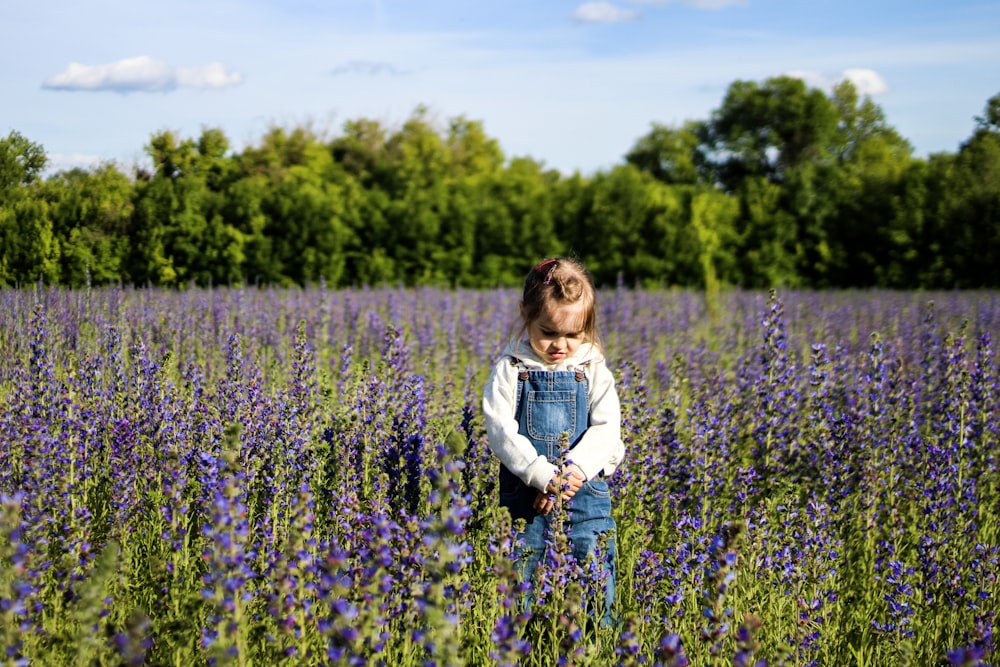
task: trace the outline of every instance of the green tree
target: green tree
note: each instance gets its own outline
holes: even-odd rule
[[[259,212],[264,222],[263,235],[270,241],[266,260],[262,258],[267,282],[303,285],[323,280],[332,285],[341,284],[346,264],[346,250],[351,240],[351,228],[345,209],[344,185],[345,171],[335,163],[331,150],[307,127],[298,127],[288,131],[282,128],[272,128],[259,148],[244,157],[244,170],[262,175],[263,196],[259,202]],[[255,245],[258,252],[266,249]]]
[[[400,130],[388,137],[387,150],[392,170],[388,189],[389,203],[387,214],[389,225],[389,241],[400,277],[408,284],[431,284],[448,282],[448,277],[444,262],[448,250],[442,244],[443,219],[448,213],[448,176],[450,169],[450,156],[441,135],[431,122],[426,108],[418,107]]]
[[[54,232],[48,205],[38,187],[41,173],[47,161],[44,149],[41,145],[30,141],[18,132],[10,132],[6,138],[0,139],[0,284],[7,285],[30,283],[39,280],[49,283],[58,282],[60,247]]]
[[[228,141],[220,130],[205,129],[198,141],[178,138],[167,130],[153,136],[147,149],[153,163],[153,175],[143,175],[137,180],[135,222],[133,226],[131,274],[136,282],[163,285],[192,283],[204,285],[242,281],[245,236],[222,218],[225,208],[223,191],[233,177],[235,166],[226,154]]]
[[[987,100],[983,115],[976,117],[977,127],[977,132],[984,131],[996,133],[1000,131],[1000,93]]]
[[[866,139],[851,156],[840,164],[830,181],[837,186],[838,202],[837,215],[831,226],[833,257],[831,274],[836,284],[843,286],[887,286],[884,271],[893,258],[914,241],[902,226],[893,231],[893,222],[899,213],[898,206],[904,190],[906,172],[910,164],[909,148],[894,142],[889,136],[874,136]]]
[[[882,110],[867,97],[861,99],[852,83],[841,82],[829,96],[792,77],[777,77],[759,83],[738,81],[731,86],[721,106],[705,126],[703,153],[714,179],[724,191],[736,194],[741,201],[740,248],[745,285],[762,287],[776,284],[821,286],[874,285],[899,272],[886,269],[907,241],[903,226],[891,223],[899,211],[904,174],[911,161],[911,147],[885,120]]]
[[[494,174],[503,168],[505,158],[497,140],[489,137],[485,132],[481,122],[470,120],[462,116],[449,120],[447,135],[445,139],[445,146],[449,154],[450,176],[456,179],[473,179]]]
[[[636,141],[625,157],[626,162],[647,173],[663,183],[672,184],[693,184],[705,181],[709,177],[705,173],[705,157],[702,152],[703,136],[706,130],[704,122],[687,121],[680,129],[653,122],[651,131]]]
[[[453,285],[476,285],[489,280],[482,272],[477,262],[477,235],[478,207],[484,187],[503,178],[504,156],[496,140],[487,136],[481,123],[460,117],[449,120],[444,143],[448,156],[448,172],[446,178],[447,196],[447,214],[442,216],[441,237],[436,263],[442,267],[446,280]]]
[[[801,262],[801,246],[798,241],[796,222],[788,211],[782,208],[784,193],[781,186],[762,176],[742,180],[737,196],[740,212],[738,224],[737,249],[740,283],[747,288],[765,288],[778,286],[797,287],[801,283],[798,267]]]
[[[730,85],[720,108],[714,112],[705,127],[704,138],[706,156],[713,166],[716,181],[727,191],[735,191],[746,178],[763,177],[773,183],[783,183],[789,171],[807,162],[828,161],[831,140],[837,129],[838,119],[835,107],[822,91],[808,88],[801,79],[788,76],[766,79],[762,84],[752,81],[737,81]]]
[[[927,288],[934,286],[934,280],[930,278],[931,273],[938,271],[941,258],[934,247],[930,232],[935,217],[931,212],[931,162],[938,162],[937,157],[930,160],[912,159],[900,176],[897,196],[892,201],[893,209],[890,222],[885,231],[887,242],[887,255],[877,270],[877,281],[880,286],[901,289]]]
[[[54,232],[61,244],[60,271],[60,283],[72,286],[97,285],[129,280],[125,267],[129,252],[129,236],[134,207],[133,203],[134,191],[132,181],[112,164],[104,164],[89,170],[73,169],[54,175],[45,182],[44,190],[52,213]]]
[[[945,255],[953,266],[954,284],[943,286],[969,288],[996,287],[1000,281],[996,268],[1000,259],[1000,122],[1000,94],[988,100],[984,115],[978,119],[978,124],[972,136],[962,144],[955,158],[946,186],[947,197],[942,214],[945,220],[944,229],[950,241]]]
[[[593,210],[596,189],[594,179],[585,177],[576,171],[571,175],[553,180],[548,192],[551,199],[555,229],[554,234],[564,245],[563,253],[583,258],[589,254],[580,233]]]
[[[12,195],[17,188],[29,186],[38,181],[47,161],[44,147],[36,142],[32,142],[16,131],[11,131],[8,136],[0,140],[0,204],[5,204],[8,196]]]
[[[689,217],[701,280],[695,282],[683,281],[687,285],[700,284],[705,290],[711,308],[717,305],[718,291],[723,284],[739,284],[738,263],[734,251],[736,240],[735,224],[739,216],[739,203],[737,199],[712,188],[698,187],[689,189],[688,201]]]
[[[343,220],[343,205],[339,189],[335,184],[324,181],[319,173],[304,166],[294,166],[278,181],[272,185],[265,207],[274,240],[275,254],[283,281],[303,285],[324,280],[332,284],[339,283],[344,267],[343,248],[349,231]]]
[[[831,168],[823,170],[824,201],[833,203],[833,210],[823,209],[822,240],[825,246],[822,269],[818,276],[810,275],[810,283],[822,286],[902,286],[897,281],[902,278],[900,261],[917,241],[905,220],[913,218],[900,206],[915,201],[906,194],[908,173],[912,160],[912,150],[908,142],[888,124],[881,109],[867,97],[860,99],[852,83],[845,82],[835,88],[832,98],[839,120],[831,150],[836,159]]]
[[[60,245],[52,230],[52,222],[46,201],[32,192],[17,196],[9,196],[4,206],[0,208],[0,285],[23,285],[38,281],[48,284],[58,283],[59,269]]]
[[[683,202],[673,187],[664,185],[630,164],[615,166],[609,172],[595,176],[593,205],[580,228],[589,268],[600,283],[615,283],[619,278],[627,284],[656,283],[662,280],[683,280],[695,279],[691,263],[684,269],[678,270],[680,255],[675,233],[680,227],[677,223],[683,216]],[[688,273],[684,279],[680,279],[680,272]]]
[[[354,213],[350,241],[345,248],[345,266],[343,279],[345,284],[364,285],[375,285],[394,282],[398,278],[394,247],[390,241],[391,223],[389,216],[390,198],[389,188],[393,187],[393,170],[388,150],[388,131],[376,120],[364,118],[345,122],[341,135],[330,141],[329,148],[335,164],[342,170],[344,181],[354,184],[346,190],[350,200],[346,210]]]
[[[536,256],[535,252],[526,252],[520,242],[520,226],[508,201],[505,173],[498,173],[478,180],[465,186],[468,192],[463,194],[463,203],[467,202],[472,210],[475,221],[474,241],[475,245],[475,258],[473,263],[476,275],[473,284],[478,286],[517,285],[527,271],[524,265]]]
[[[234,231],[240,243],[239,247],[242,257],[242,266],[240,271],[244,280],[252,284],[280,283],[281,268],[274,260],[274,239],[268,234],[268,218],[265,212],[265,200],[269,197],[270,181],[266,175],[258,173],[244,174],[234,180],[226,187],[222,210],[218,213]]]
[[[343,123],[342,134],[330,141],[330,148],[334,161],[339,164],[359,182],[365,189],[386,188],[390,179],[391,167],[389,163],[387,150],[388,132],[377,120],[363,118]]]

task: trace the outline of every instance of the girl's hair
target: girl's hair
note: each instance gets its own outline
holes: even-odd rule
[[[586,340],[599,347],[600,343],[598,334],[595,299],[596,291],[592,276],[581,262],[573,258],[558,257],[545,260],[533,267],[525,279],[521,302],[523,321],[522,334],[541,314],[546,305],[553,303],[560,305],[575,304],[582,301],[585,309],[585,319],[583,333]]]

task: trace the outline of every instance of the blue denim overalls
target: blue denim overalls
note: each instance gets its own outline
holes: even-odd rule
[[[538,453],[556,464],[560,458],[559,436],[564,432],[569,434],[569,448],[575,446],[589,425],[588,383],[582,370],[566,371],[528,370],[514,357],[510,362],[519,368],[516,415],[520,432],[530,440]],[[525,581],[530,580],[544,552],[550,517],[538,514],[532,506],[538,490],[528,486],[501,464],[500,477],[500,504],[508,508],[513,519],[524,518],[526,525],[520,537],[525,543],[515,553],[518,563],[517,568]],[[610,492],[602,473],[584,484],[569,502],[570,532],[573,556],[582,565],[595,549],[600,535],[616,529],[611,513]],[[605,608],[601,623],[606,626],[612,622],[612,607],[614,592],[616,546],[613,531],[605,547],[604,568],[609,574],[605,591]],[[528,594],[528,605],[534,595]]]

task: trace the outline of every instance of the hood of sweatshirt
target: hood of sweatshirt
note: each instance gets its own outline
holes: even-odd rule
[[[548,364],[543,361],[532,348],[528,338],[510,340],[504,351],[504,356],[513,357],[519,360],[528,368],[548,370],[573,370],[579,367],[603,361],[604,357],[599,347],[589,342],[582,342],[574,354],[562,360],[556,364]]]

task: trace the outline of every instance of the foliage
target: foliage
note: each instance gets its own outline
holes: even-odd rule
[[[151,164],[126,175],[113,164],[43,176],[45,149],[14,132],[0,142],[0,285],[55,284],[73,286],[117,284],[165,286],[259,285],[514,287],[532,264],[546,256],[571,253],[586,261],[602,285],[769,288],[792,287],[984,288],[1000,286],[1000,225],[996,219],[1000,197],[1000,95],[988,100],[970,138],[954,152],[918,158],[874,102],[845,81],[827,93],[785,75],[759,81],[735,81],[709,118],[672,127],[657,122],[624,153],[624,162],[593,174],[562,174],[527,156],[507,157],[479,123],[461,116],[440,122],[422,105],[397,128],[368,118],[346,121],[337,136],[321,137],[308,126],[271,128],[258,143],[235,152],[220,129],[206,128],[198,138],[182,138],[166,130],[153,135],[146,149]]]

